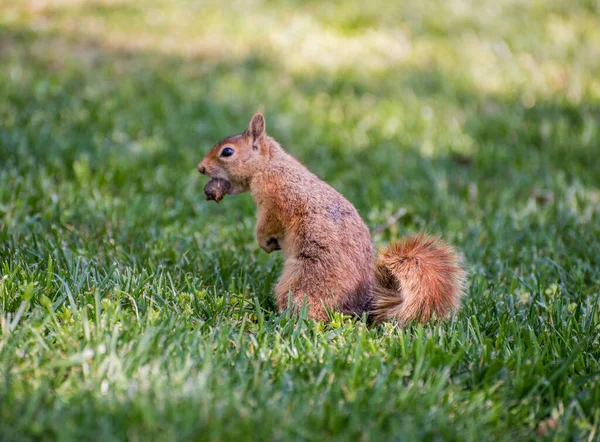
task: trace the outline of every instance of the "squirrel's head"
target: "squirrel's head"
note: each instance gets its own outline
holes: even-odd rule
[[[265,131],[265,120],[263,114],[257,113],[252,118],[246,131],[241,134],[228,137],[214,145],[198,165],[199,172],[211,178],[223,179],[231,183],[232,187],[230,193],[237,194],[249,190],[250,181],[255,173],[263,168],[269,157],[269,141]]]

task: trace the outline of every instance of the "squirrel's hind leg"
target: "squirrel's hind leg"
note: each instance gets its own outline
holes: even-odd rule
[[[287,261],[279,281],[275,289],[275,296],[277,305],[280,312],[284,311],[289,307],[299,310],[305,305],[308,307],[308,317],[311,319],[328,322],[329,318],[327,313],[327,309],[332,310],[333,300],[331,295],[328,296],[328,291],[323,284],[318,282],[318,271],[311,271],[301,264],[297,262],[291,262]]]

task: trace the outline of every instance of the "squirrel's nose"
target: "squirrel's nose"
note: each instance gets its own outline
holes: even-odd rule
[[[205,174],[206,172],[206,168],[201,164],[203,163],[199,163],[198,166],[198,170],[201,174]]]

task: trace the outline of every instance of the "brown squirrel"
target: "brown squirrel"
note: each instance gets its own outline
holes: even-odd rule
[[[285,152],[275,140],[267,135],[264,116],[258,112],[252,118],[246,131],[241,134],[228,137],[215,145],[198,165],[198,170],[212,179],[205,188],[206,198],[218,201],[226,194],[237,194],[250,191],[257,207],[256,235],[260,246],[267,254],[280,249],[284,257],[284,268],[275,290],[276,303],[281,312],[288,307],[290,298],[293,307],[297,308],[306,303],[309,318],[328,321],[327,311],[337,310],[347,314],[360,316],[367,312],[374,321],[395,320],[402,324],[415,320],[425,322],[432,317],[445,318],[458,308],[465,289],[465,273],[458,253],[441,239],[421,234],[397,241],[381,251],[376,261],[369,230],[352,204],[339,193],[312,173],[296,159]]]

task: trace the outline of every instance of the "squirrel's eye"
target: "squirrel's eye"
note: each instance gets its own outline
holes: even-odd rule
[[[221,152],[220,156],[224,157],[228,157],[232,155],[233,155],[234,151],[232,148],[228,147],[225,147]]]

